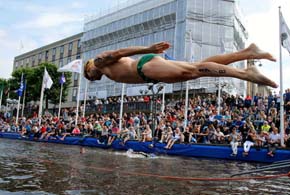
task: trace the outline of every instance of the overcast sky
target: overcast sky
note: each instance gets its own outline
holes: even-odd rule
[[[64,0],[60,1],[56,0],[45,1],[33,0],[0,0],[0,16],[1,20],[0,25],[0,78],[9,78],[11,74],[13,66],[13,61],[14,57],[20,54],[78,33],[83,30],[83,16],[92,14],[116,5],[126,0]],[[239,0],[240,7],[245,18],[246,25],[249,35],[249,39],[247,44],[254,42],[264,50],[269,51],[279,58],[278,29],[278,7],[280,4],[285,19],[290,27],[290,0]],[[259,69],[264,73],[279,84],[279,60],[275,63],[272,62],[262,61],[263,66]],[[290,88],[290,76],[286,73],[290,73],[290,55],[283,49],[283,56],[284,88]]]

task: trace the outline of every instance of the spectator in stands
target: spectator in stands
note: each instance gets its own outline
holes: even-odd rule
[[[179,128],[177,127],[175,130],[174,134],[173,135],[169,140],[167,143],[167,146],[166,144],[165,149],[171,149],[174,144],[174,143],[179,142],[181,138],[181,134],[182,134]]]
[[[271,127],[268,123],[267,121],[264,121],[263,125],[261,127],[261,131],[267,134],[269,134],[269,131]]]
[[[142,134],[142,142],[149,141],[153,140],[152,139],[152,131],[149,125],[147,124],[145,127],[145,129],[143,133]]]
[[[269,144],[268,151],[270,151],[266,154],[272,157],[274,157],[276,150],[276,148],[280,145],[281,141],[281,136],[278,132],[278,128],[276,128],[278,127],[274,128],[272,133],[270,133],[268,143]]]
[[[248,156],[249,152],[251,147],[254,146],[256,139],[256,132],[254,128],[250,128],[248,132],[248,134],[245,141],[243,145],[244,147],[243,157],[244,156]]]
[[[190,128],[191,127],[187,126],[186,125],[185,130],[183,133],[183,138],[182,142],[184,143],[188,143],[187,144],[192,142],[192,132],[190,132]],[[196,141],[194,138],[195,142],[196,142]]]
[[[240,140],[241,142],[241,135],[237,132],[237,128],[235,125],[232,129],[232,131],[229,135],[229,139],[232,150],[232,152],[231,156],[235,157],[236,155],[237,157],[238,151],[238,147],[237,149],[239,142]]]

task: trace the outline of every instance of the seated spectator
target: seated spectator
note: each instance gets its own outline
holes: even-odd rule
[[[130,128],[129,126],[129,130],[127,129],[125,129],[125,130],[121,132],[122,137],[120,137],[124,140],[123,141],[119,143],[122,145],[125,145],[128,140],[135,140],[137,138],[135,129],[133,129],[135,128],[131,126]]]
[[[268,134],[271,127],[268,123],[267,121],[264,121],[262,126],[261,127],[261,131],[267,133]]]
[[[257,136],[256,141],[256,145],[257,143],[258,149],[259,149],[265,146],[267,142],[268,137],[268,133],[264,131],[260,131],[260,132]]]
[[[79,123],[73,130],[72,133],[73,136],[80,136],[81,134],[80,127]]]
[[[208,127],[208,131],[209,131],[208,135],[208,139],[210,143],[216,143],[216,130],[213,124],[210,124]]]
[[[120,133],[120,131],[118,127],[117,128],[117,124],[113,119],[113,126],[110,133],[109,134],[108,141],[108,145],[111,145],[116,138],[117,138]]]
[[[247,136],[245,141],[243,145],[244,147],[243,157],[244,156],[248,156],[249,151],[252,146],[254,146],[254,144],[256,140],[256,132],[254,128],[250,128],[250,129]]]
[[[176,143],[178,141],[180,141],[181,135],[182,134],[179,128],[177,127],[175,130],[174,134],[169,141],[168,140],[166,147],[165,145],[165,149],[171,149],[175,142]]]
[[[220,144],[223,143],[224,143],[225,139],[225,135],[224,134],[221,130],[221,128],[219,125],[216,129],[215,138],[216,136],[216,142]]]
[[[189,126],[187,126],[186,125],[185,130],[183,133],[184,140],[182,140],[182,142],[187,143],[191,143],[192,141],[195,143],[196,143],[196,142],[195,138],[194,140],[192,140],[192,131],[191,133],[190,130]]]
[[[49,126],[45,121],[41,127],[41,131],[40,129],[41,133],[41,135],[39,139],[40,139],[40,140],[44,138],[48,132],[49,130],[49,133],[51,129],[50,128]]]
[[[200,143],[206,143],[206,144],[210,143],[208,137],[209,133],[209,129],[208,126],[204,126],[202,129],[202,130],[198,135],[197,142]]]
[[[156,141],[160,141],[162,138],[163,131],[164,127],[163,128],[161,124],[158,124],[157,127],[154,132],[154,140]]]
[[[161,143],[166,142],[167,143],[172,136],[173,134],[172,128],[169,126],[165,128],[162,134],[161,140],[159,142]]]
[[[278,127],[274,128],[272,133],[270,133],[268,143],[268,151],[270,151],[266,154],[272,157],[274,157],[277,147],[281,146],[280,145],[281,140],[281,136],[278,132],[278,128],[276,128]]]
[[[144,132],[142,134],[142,142],[149,141],[153,140],[152,139],[152,131],[149,125],[146,125]]]
[[[232,150],[232,154],[230,155],[234,157],[237,156],[238,151],[238,147],[237,149],[240,139],[241,141],[241,136],[238,132],[237,134],[237,128],[235,125],[232,129],[232,131],[229,135],[228,134],[230,143]]]

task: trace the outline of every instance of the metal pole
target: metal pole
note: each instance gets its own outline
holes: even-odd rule
[[[18,101],[17,109],[16,120],[16,126],[18,124],[18,120],[19,114],[20,104],[21,96],[19,96]]]
[[[22,106],[22,110],[21,117],[23,117],[24,113],[25,104],[26,94],[26,89],[27,83],[25,79],[25,88],[24,93]],[[1,105],[0,107],[1,109]]]
[[[188,105],[188,97],[189,85],[189,81],[186,81],[186,86],[185,101],[184,117],[184,129],[187,125],[187,121]],[[190,38],[189,43],[190,43],[189,46],[190,51],[189,54],[189,62],[193,62],[193,58],[192,49],[193,46],[192,33],[193,32],[189,31],[189,40]]]
[[[40,102],[39,107],[38,117],[39,119],[39,125],[41,125],[42,111],[43,100],[44,90],[44,75],[43,78],[41,90]]]
[[[62,103],[62,99],[63,87],[63,83],[61,83],[61,87],[60,96],[59,104],[58,115],[58,119],[60,119],[61,107]]]
[[[9,98],[10,94],[10,84],[8,79],[8,91],[6,103],[6,107],[5,111],[8,112],[8,101],[7,101],[10,97]]]
[[[77,102],[77,108],[76,113],[75,126],[77,126],[78,119],[79,113],[78,114],[79,110],[79,106],[80,92],[81,78],[80,74],[81,75],[80,73],[79,75],[79,83],[78,87]]]
[[[88,85],[88,81],[86,79],[85,83],[85,87],[84,100],[84,104],[83,115],[81,116],[85,117],[86,106],[87,92]]]
[[[1,113],[2,103],[3,91],[3,87],[1,90],[0,101],[0,111]]]
[[[221,87],[220,76],[218,79],[218,115],[220,115],[220,108],[221,100],[220,102],[221,98]]]
[[[283,74],[282,57],[282,53],[281,44],[282,46],[281,33],[282,29],[281,22],[281,8],[279,5],[279,49],[280,67],[280,128],[281,142],[281,146],[285,145],[284,144],[284,108],[283,91]]]
[[[165,109],[165,90],[166,86],[165,84],[163,88],[162,99],[162,105],[161,109],[162,115],[166,114],[164,113]]]
[[[124,93],[125,89],[125,85],[123,82],[122,87],[121,97],[120,108],[119,123],[119,128],[121,131],[122,127],[122,123],[123,111],[123,107],[124,95],[125,91]]]
[[[190,82],[186,81],[186,87],[185,102],[184,117],[184,129],[187,125],[187,120],[188,106],[188,95],[189,87],[189,83]]]

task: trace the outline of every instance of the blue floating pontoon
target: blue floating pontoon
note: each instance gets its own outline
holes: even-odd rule
[[[63,144],[84,146],[100,148],[106,149],[123,150],[133,149],[135,151],[139,151],[147,153],[153,153],[157,155],[171,155],[189,157],[213,158],[218,159],[236,160],[243,161],[250,161],[255,162],[270,163],[278,161],[290,160],[290,149],[277,149],[275,156],[271,157],[267,155],[267,148],[262,148],[259,150],[253,147],[251,149],[248,156],[244,157],[242,154],[244,149],[241,147],[238,148],[238,155],[235,157],[229,156],[232,152],[230,145],[194,144],[174,144],[171,149],[165,149],[165,144],[157,142],[152,144],[152,142],[128,141],[124,146],[120,144],[121,140],[116,140],[110,145],[103,144],[98,142],[97,138],[85,137],[66,137],[63,141],[58,139],[38,140],[34,140],[32,136],[28,138],[24,138],[18,133],[8,133],[0,132],[0,138],[13,139],[28,141],[45,142]]]

